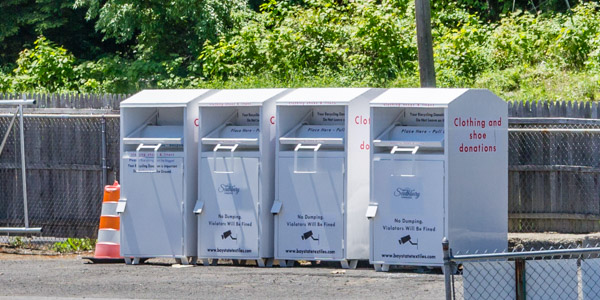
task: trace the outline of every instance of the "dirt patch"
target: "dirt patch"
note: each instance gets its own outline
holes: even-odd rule
[[[511,250],[515,248],[529,250],[533,249],[537,250],[554,248],[552,249],[575,247],[592,247],[600,245],[600,233],[580,234],[573,234],[551,233],[545,232],[547,233],[509,233],[509,249]]]

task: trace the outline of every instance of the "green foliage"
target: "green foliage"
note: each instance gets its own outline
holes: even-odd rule
[[[34,49],[26,49],[21,52],[17,61],[17,67],[14,71],[15,77],[15,90],[25,91],[35,89],[41,89],[52,92],[59,90],[71,90],[73,87],[75,75],[73,71],[75,57],[62,47],[56,45],[41,35],[34,43]]]
[[[10,51],[0,51],[0,92],[43,91],[61,91],[131,93],[146,88],[198,88],[337,86],[413,87],[419,84],[413,0],[251,0],[216,1],[173,0],[169,2],[129,0],[7,0],[0,3],[0,42],[14,46],[15,38],[19,38],[21,49],[42,33],[41,37],[9,63],[5,63]],[[432,1],[432,24],[437,82],[440,87],[486,87],[507,99],[598,99],[600,60],[600,6],[595,2],[578,3],[571,0],[572,9],[568,11],[564,0],[533,1],[527,0],[451,1]],[[82,22],[85,13],[88,23]]]
[[[82,238],[69,238],[63,242],[57,242],[52,245],[52,250],[56,252],[63,253],[69,253],[76,252],[89,251],[94,249],[96,243],[96,239]]]
[[[77,0],[74,7],[87,7],[87,20],[98,18],[95,24],[96,30],[101,31],[106,38],[114,38],[118,42],[135,41],[135,54],[146,59],[160,60],[169,59],[171,54],[176,54],[181,57],[196,56],[202,48],[202,44],[207,40],[216,41],[218,36],[225,33],[236,25],[234,11],[246,9],[245,2],[240,0],[221,1],[217,0],[206,0],[202,1],[190,0],[174,0],[167,3],[160,1],[119,0]]]
[[[15,248],[21,248],[25,247],[28,243],[25,237],[17,236],[16,237],[10,238],[9,241],[9,246]]]
[[[225,80],[241,76],[267,74],[290,80],[298,76],[314,76],[318,74],[342,74],[356,80],[368,79],[376,85],[397,77],[399,73],[415,72],[416,58],[415,29],[411,11],[408,6],[389,1],[378,3],[370,1],[356,1],[342,5],[330,0],[314,0],[305,2],[303,6],[282,2],[271,1],[261,5],[262,13],[246,21],[246,25],[238,31],[221,37],[216,43],[207,42],[199,59],[203,66],[204,75],[209,78]]]

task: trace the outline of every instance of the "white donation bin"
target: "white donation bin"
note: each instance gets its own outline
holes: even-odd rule
[[[371,158],[371,201],[366,215],[370,219],[371,239],[370,262],[379,270],[387,271],[391,265],[443,266],[442,238],[447,237],[454,252],[503,250],[507,247],[507,230],[508,164],[507,103],[489,91],[474,89],[389,89],[371,102],[372,139]]]
[[[279,260],[280,266],[291,266],[296,260],[321,261],[339,261],[344,268],[355,268],[358,260],[367,260],[369,252],[368,221],[363,217],[369,203],[369,101],[382,90],[361,88],[302,88],[293,91],[277,100],[277,161],[275,199],[272,210],[275,215],[275,258]]]
[[[199,110],[200,127],[198,200],[193,211],[198,215],[198,256],[207,265],[210,258],[214,264],[220,259],[249,260],[256,260],[258,266],[271,266],[273,261],[273,217],[270,211],[274,196],[275,142],[275,99],[284,93],[286,89],[253,89],[251,90],[222,90],[202,101]]]
[[[137,264],[142,259],[153,257],[166,257],[175,258],[180,262],[185,264],[196,255],[196,219],[192,211],[197,198],[197,161],[198,103],[201,98],[212,92],[208,90],[143,90],[120,103],[121,115],[121,196],[117,208],[120,213],[121,231],[121,255],[126,258],[126,262]]]

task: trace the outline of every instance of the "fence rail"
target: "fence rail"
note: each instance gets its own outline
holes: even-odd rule
[[[71,237],[96,237],[99,220],[103,182],[110,183],[119,176],[119,103],[128,95],[32,94],[0,94],[0,99],[36,99],[37,103],[33,108],[25,108],[25,128],[28,186],[32,226],[44,226],[44,235]],[[581,102],[531,103],[509,102],[509,232],[531,232],[552,231],[568,233],[600,232],[600,122],[600,106],[598,102]],[[17,226],[23,224],[20,185],[18,138],[14,135],[15,127],[0,158],[0,226]],[[4,132],[10,119],[14,113],[14,109],[0,109],[0,134]],[[103,176],[102,121],[106,125],[106,168],[107,176]]]

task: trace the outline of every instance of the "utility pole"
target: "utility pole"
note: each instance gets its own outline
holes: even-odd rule
[[[418,56],[420,80],[421,87],[436,87],[435,71],[434,66],[431,27],[431,23],[430,0],[415,0],[416,25],[417,29],[417,38]]]

